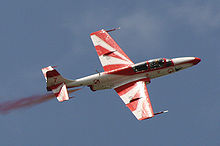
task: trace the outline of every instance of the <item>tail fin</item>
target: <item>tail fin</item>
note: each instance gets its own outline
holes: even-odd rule
[[[72,82],[71,81],[64,78],[51,66],[49,66],[47,67],[42,69],[42,71],[46,80],[47,84],[47,90],[49,91],[53,91],[53,92],[57,98],[59,102],[60,101],[61,102],[65,100],[69,100],[69,98],[66,85],[68,82]]]

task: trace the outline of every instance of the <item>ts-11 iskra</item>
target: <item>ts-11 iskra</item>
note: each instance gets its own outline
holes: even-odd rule
[[[107,89],[114,89],[118,94],[122,100],[131,111],[138,120],[142,120],[151,118],[158,114],[164,113],[165,111],[154,113],[152,107],[146,85],[150,83],[152,79],[157,78],[161,76],[167,75],[193,66],[199,63],[202,59],[195,57],[182,57],[169,59],[167,58],[161,58],[148,60],[143,62],[134,64],[130,58],[129,58],[112,38],[108,32],[115,30],[116,29],[109,30],[105,30],[103,29],[90,34],[93,43],[95,47],[100,60],[102,65],[104,69],[104,72],[102,72],[81,78],[73,80],[65,79],[51,66],[41,69],[44,75],[47,82],[47,90],[52,91],[60,102],[67,100],[69,100],[68,92],[67,89],[77,87],[84,86],[88,86],[93,91]]]

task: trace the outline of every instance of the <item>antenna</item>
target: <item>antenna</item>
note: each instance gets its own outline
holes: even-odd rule
[[[116,28],[110,30],[106,30],[106,32],[109,32],[114,31],[120,29],[120,27]]]
[[[96,71],[99,75],[100,77],[100,73],[97,68]]]
[[[164,113],[167,113],[169,111],[167,110],[163,111],[153,114],[156,115]]]

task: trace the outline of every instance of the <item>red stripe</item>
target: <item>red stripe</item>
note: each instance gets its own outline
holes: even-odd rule
[[[116,58],[126,61],[130,64],[132,63],[128,62],[129,61],[117,55],[113,52],[111,53],[112,52],[106,49],[101,46],[95,46],[95,47],[97,51],[98,56],[103,56],[101,55],[109,54],[105,56],[110,56]]]
[[[140,98],[140,91],[139,89],[132,99],[133,100]]]
[[[136,110],[137,108],[137,107],[139,100],[136,100],[132,102],[125,105],[132,111],[132,112]]]
[[[114,65],[109,65],[103,66],[105,72],[106,71],[110,71],[115,70],[121,68],[129,66],[126,64],[112,64]]]
[[[120,96],[125,94],[129,91],[136,87],[137,85],[138,84],[132,82],[127,84],[126,84],[117,88],[115,88],[115,90],[118,94]]]
[[[132,62],[130,59],[122,50],[118,45],[106,31],[104,29],[104,33],[103,30],[101,30],[96,32],[95,32],[89,35],[95,35],[104,41],[108,44],[113,48],[115,49],[124,56]]]
[[[55,76],[59,76],[60,74],[55,70],[51,70],[53,71],[47,71],[46,74],[47,78],[54,77]]]
[[[119,95],[119,96],[125,94],[126,93],[130,90],[132,90],[130,89],[137,85],[136,83],[140,81],[146,82],[150,82],[150,79],[149,78],[145,78],[143,79],[142,79],[135,81],[129,83],[121,86],[114,89]],[[145,93],[146,97],[149,97],[149,95],[147,91],[146,85],[144,85],[145,87]],[[126,90],[127,92],[125,92]],[[122,92],[124,93],[121,93]]]
[[[116,71],[111,71],[107,72],[107,74],[111,74],[122,75],[132,75],[136,74],[131,66],[130,65],[126,68],[120,69],[114,70]]]
[[[140,88],[144,88],[144,92],[145,96],[141,98],[140,97],[140,89],[139,90],[137,89],[136,93],[132,99],[130,103],[126,104],[126,105],[132,112],[136,110],[137,110],[137,108],[138,104],[142,104],[141,107],[141,118],[137,119],[140,120],[142,120],[152,118],[154,115],[152,107],[149,96],[146,85],[145,84],[146,80],[148,82],[150,82],[150,79],[148,78],[144,78],[146,79],[143,79],[126,84],[117,88],[115,88],[115,90],[118,94],[120,96],[125,94],[134,88],[138,85],[137,82],[142,81],[141,83],[141,87]]]
[[[98,56],[100,56],[104,54],[111,52],[110,51],[98,45],[99,46],[95,46]]]

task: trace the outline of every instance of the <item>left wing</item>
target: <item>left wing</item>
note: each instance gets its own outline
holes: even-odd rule
[[[138,120],[142,120],[146,119],[151,118],[155,115],[153,111],[149,96],[146,85],[147,84],[143,81],[138,81],[136,82],[132,82],[119,87],[115,88],[115,90],[121,98],[126,105],[132,112],[134,115]]]
[[[134,64],[130,59],[123,51],[118,45],[112,38],[108,33],[109,32],[103,29],[101,30],[90,34],[92,41],[95,47],[100,60],[102,65],[104,69],[104,71],[109,71],[124,67]]]

